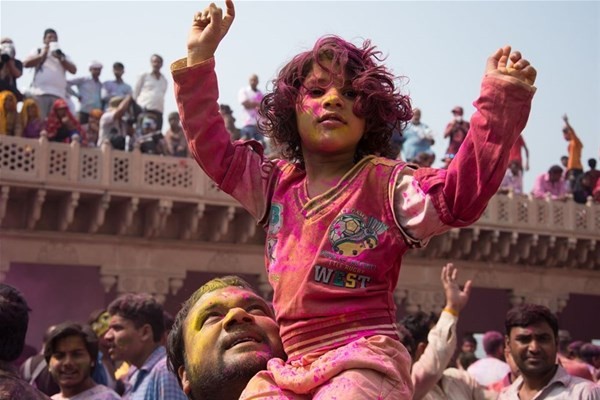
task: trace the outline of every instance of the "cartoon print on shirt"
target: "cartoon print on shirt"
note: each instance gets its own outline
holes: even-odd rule
[[[267,239],[267,256],[269,263],[269,265],[267,265],[267,269],[268,268],[270,264],[276,261],[276,246],[278,242],[277,238],[272,237]]]
[[[274,203],[276,204],[272,204],[270,211],[269,222],[268,235],[276,235],[280,230],[282,226],[282,219],[283,205]]]
[[[273,204],[270,210],[267,243],[266,249],[268,262],[267,269],[271,263],[275,262],[276,258],[276,248],[278,241],[275,235],[279,232],[282,226],[282,218],[283,206],[280,204]]]
[[[343,214],[335,219],[329,229],[328,237],[334,252],[346,256],[357,256],[367,249],[372,249],[378,246],[379,240],[378,236],[387,230],[388,226],[373,217],[368,217],[357,211],[353,210]]]

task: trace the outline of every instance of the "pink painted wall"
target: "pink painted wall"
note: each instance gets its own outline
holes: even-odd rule
[[[570,294],[566,308],[559,314],[559,327],[569,330],[571,337],[575,340],[591,341],[593,339],[600,340],[600,296],[596,296],[579,294]]]
[[[115,296],[114,290],[106,295],[100,281],[99,267],[93,267],[12,263],[4,281],[6,283],[18,288],[24,295],[31,310],[26,343],[40,349],[44,332],[50,325],[69,320],[80,322],[87,322],[88,315],[94,310],[105,307]]]

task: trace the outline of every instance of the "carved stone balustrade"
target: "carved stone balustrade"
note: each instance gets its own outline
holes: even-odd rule
[[[83,148],[77,141],[69,145],[39,140],[0,136],[0,280],[14,262],[101,266],[102,286],[108,291],[115,287],[119,291],[151,291],[162,299],[180,288],[187,271],[212,271],[226,273],[249,273],[258,276],[262,291],[268,295],[269,290],[264,271],[263,245],[265,236],[252,217],[229,196],[220,191],[201,170],[193,159],[167,157],[112,150],[107,144],[101,148]],[[592,202],[582,205],[569,201],[537,200],[525,195],[495,195],[477,224],[467,228],[455,229],[432,239],[427,247],[406,254],[396,298],[411,308],[431,311],[443,306],[439,293],[439,268],[447,261],[459,263],[466,276],[476,278],[476,284],[484,287],[513,289],[512,302],[534,299],[546,303],[558,310],[566,304],[570,292],[600,295],[600,205]],[[512,278],[525,275],[538,286]],[[569,283],[561,287],[559,282],[569,276]]]

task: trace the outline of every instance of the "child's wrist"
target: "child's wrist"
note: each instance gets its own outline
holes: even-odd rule
[[[193,49],[188,48],[187,61],[187,66],[190,67],[194,65],[202,63],[209,59],[213,57],[213,54],[208,54],[205,50],[201,49]]]
[[[454,316],[454,317],[458,317],[459,313],[460,312],[453,307],[448,305],[446,305],[443,310],[443,311],[448,313]]]

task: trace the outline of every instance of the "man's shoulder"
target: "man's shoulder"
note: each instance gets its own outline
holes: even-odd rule
[[[508,364],[504,362],[493,357],[485,357],[478,360],[469,366],[467,370],[469,372],[476,370],[477,371],[486,371],[490,368],[499,367],[505,367],[509,368]]]
[[[163,346],[158,346],[148,358],[144,364],[141,369],[149,371],[150,375],[160,375],[164,373],[168,373],[171,374],[167,367],[167,360],[166,351]]]
[[[164,355],[153,366],[150,372],[152,390],[155,390],[167,399],[174,400],[185,399],[186,397],[179,384],[174,373],[169,370],[166,355]]]
[[[238,90],[239,95],[244,95],[245,97],[248,93],[250,89],[251,90],[249,86],[245,86],[241,88],[240,87],[239,92]]]
[[[152,368],[152,371],[156,371],[157,373],[161,373],[166,372],[171,373],[168,369],[167,359],[166,355],[164,355],[156,362]]]
[[[11,373],[0,373],[0,399],[21,400],[19,399],[36,400],[41,399],[45,400],[50,399],[27,382],[16,375]]]
[[[108,110],[104,112],[100,118],[100,122],[106,124],[106,123],[110,123],[114,121],[114,115],[116,111],[117,110]]]
[[[578,376],[569,375],[568,383],[566,387],[570,393],[593,394],[600,397],[600,386],[592,381]]]
[[[443,376],[454,380],[458,380],[466,382],[473,378],[471,376],[468,372],[456,368],[448,367],[450,368],[446,368],[443,372]]]

